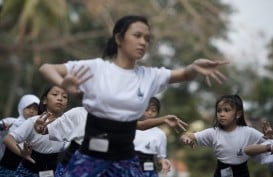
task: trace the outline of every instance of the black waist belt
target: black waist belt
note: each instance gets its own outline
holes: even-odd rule
[[[153,154],[149,154],[143,153],[139,151],[135,151],[135,152],[139,159],[141,167],[143,171],[147,171],[144,169],[144,163],[147,162],[152,162],[153,164],[153,169],[156,169],[155,162],[155,155]]]
[[[217,163],[217,167],[215,172],[214,177],[221,177],[221,169],[224,169],[229,167],[231,168],[233,173],[233,177],[249,177],[249,171],[247,165],[247,161],[241,164],[236,165],[226,164],[218,160]]]
[[[57,161],[58,153],[47,154],[43,154],[32,150],[32,152],[31,156],[35,161],[36,163],[34,164],[31,162],[25,159],[22,162],[23,167],[29,170],[34,173],[38,173],[39,171],[52,170],[56,171],[55,170],[57,166]]]
[[[65,151],[60,154],[60,162],[65,166],[67,165],[70,160],[72,156],[75,152],[75,151],[79,149],[80,145],[74,141],[71,141],[71,142],[69,146]]]
[[[135,136],[136,126],[137,121],[123,122],[111,120],[103,118],[99,118],[93,115],[88,114],[85,131],[85,136],[82,144],[80,148],[80,152],[91,156],[97,158],[105,159],[110,160],[122,160],[134,157],[135,153],[134,152],[134,146],[133,141]],[[102,152],[91,150],[89,148],[89,143],[92,138],[103,138],[109,140],[109,146],[107,152]]]
[[[17,168],[22,159],[21,157],[17,155],[7,148],[6,148],[4,152],[4,154],[0,163],[1,166],[13,171],[15,171]]]

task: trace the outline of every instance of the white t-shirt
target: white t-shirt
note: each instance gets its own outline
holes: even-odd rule
[[[240,164],[244,162],[249,159],[249,156],[244,153],[244,150],[247,145],[253,144],[257,144],[261,143],[265,141],[263,138],[263,134],[257,130],[251,127],[245,126],[236,126],[238,127],[234,130],[230,132],[224,131],[221,129],[217,127],[218,128],[209,128],[194,134],[196,138],[197,142],[198,145],[202,146],[206,146],[212,148],[218,160],[219,160],[224,163],[231,164]]]
[[[26,141],[32,148],[34,150],[41,153],[48,154],[53,153],[57,153],[62,151],[70,144],[66,142],[64,142],[54,141],[49,139],[49,135],[43,135],[39,134],[35,131],[33,127],[35,122],[39,117],[40,116],[35,116],[28,119],[19,127],[15,130],[11,132],[9,132],[10,135],[14,137],[15,141],[18,143],[22,143]]]
[[[156,127],[141,131],[143,130],[136,130],[136,133],[134,141],[135,149],[137,151],[139,151],[146,154],[152,154],[157,155],[158,158],[166,158],[167,139],[166,135],[160,128]]]
[[[59,141],[71,141],[73,140],[79,144],[81,144],[82,143],[85,131],[86,120],[87,116],[87,112],[84,107],[75,107],[77,108],[73,108],[66,112],[60,117],[51,123],[47,125],[49,138],[52,140]]]
[[[65,64],[69,74],[82,66],[90,67],[89,74],[93,73],[93,78],[90,79],[82,84],[80,88],[83,93],[83,105],[87,110],[89,112],[98,117],[108,118],[113,120],[124,121],[130,121],[135,120],[141,117],[147,106],[151,97],[162,91],[167,87],[171,74],[170,70],[163,68],[157,68],[137,66],[133,69],[124,69],[111,62],[100,59],[102,58],[93,59],[76,61],[71,61]]]

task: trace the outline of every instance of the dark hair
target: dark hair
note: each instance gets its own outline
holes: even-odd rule
[[[247,126],[246,121],[245,123],[244,113],[243,102],[239,95],[225,95],[221,97],[217,100],[215,107],[215,118],[214,127],[218,127],[223,128],[219,123],[217,120],[217,108],[219,103],[223,101],[225,103],[230,105],[231,107],[236,109],[236,112],[241,111],[241,115],[240,116],[237,120],[237,125],[243,126]]]
[[[158,114],[159,114],[161,105],[159,99],[155,97],[151,97],[149,101],[149,106],[155,106],[157,109]]]
[[[40,102],[38,106],[38,115],[39,115],[46,111],[47,109],[47,105],[43,103],[44,100],[47,96],[50,91],[54,86],[52,85],[50,86],[48,86],[40,97]]]
[[[125,16],[118,20],[115,25],[113,29],[112,36],[108,41],[105,48],[103,52],[102,58],[108,57],[112,57],[116,55],[117,53],[117,44],[115,40],[115,37],[118,33],[119,35],[119,36],[123,38],[126,32],[131,24],[137,22],[142,22],[146,24],[146,25],[150,27],[146,18],[142,16],[132,15],[128,15],[130,16]]]

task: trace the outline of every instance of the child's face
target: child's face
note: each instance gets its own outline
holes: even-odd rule
[[[147,119],[154,118],[158,116],[158,111],[157,107],[153,105],[149,105],[147,109],[145,111],[143,115],[143,119]]]
[[[23,110],[23,115],[25,119],[26,119],[30,117],[34,116],[38,114],[38,105],[34,103],[35,104],[32,104],[27,107]]]
[[[230,105],[230,104],[223,101],[222,101],[218,103],[217,108],[217,120],[219,123],[225,129],[232,129],[236,127],[237,126],[236,109]]]
[[[59,87],[54,86],[48,93],[46,97],[45,99],[44,97],[43,104],[47,104],[47,111],[52,113],[56,115],[60,114],[61,113],[66,109],[68,101],[68,96],[67,92],[63,89]]]

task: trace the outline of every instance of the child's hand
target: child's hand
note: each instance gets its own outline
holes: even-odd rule
[[[28,160],[32,163],[34,164],[36,163],[34,159],[33,160],[31,156],[32,150],[32,149],[30,145],[26,142],[24,142],[23,147],[23,149],[21,149],[21,148],[17,143],[17,147],[19,148],[21,155],[24,159]]]
[[[262,124],[262,130],[264,134],[264,138],[267,139],[273,139],[273,132],[271,124],[267,121],[263,121]]]
[[[46,120],[52,116],[52,114],[51,113],[47,113],[45,112],[41,114],[39,118],[35,121],[34,126],[35,131],[40,134],[46,134],[47,130],[47,125],[55,120],[56,119],[53,119],[49,121]]]
[[[167,174],[169,171],[170,173],[171,168],[171,164],[170,160],[166,159],[161,159],[162,170],[161,171],[162,173]]]
[[[187,135],[183,135],[180,137],[180,141],[187,145],[189,145],[193,148],[194,148],[195,142],[195,141],[188,136]]]
[[[188,126],[188,124],[184,122],[176,116],[174,115],[167,115],[164,120],[166,124],[167,124],[177,132],[175,133],[180,133],[182,130],[182,132],[186,131],[186,129]]]

